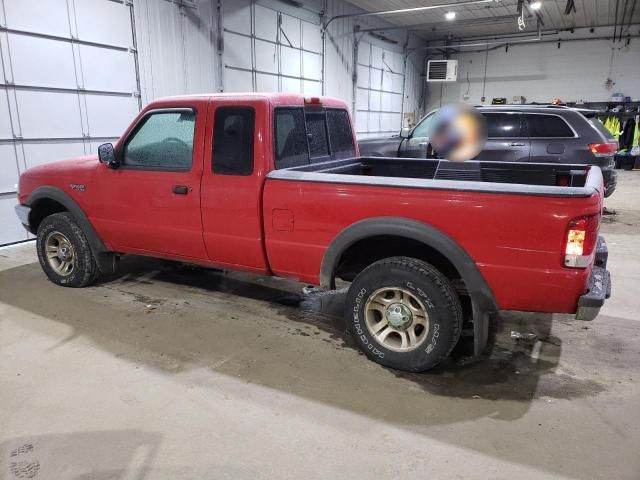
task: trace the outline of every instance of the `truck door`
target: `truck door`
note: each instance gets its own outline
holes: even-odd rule
[[[262,205],[262,190],[268,158],[266,145],[270,145],[269,112],[267,100],[248,100],[238,97],[212,100],[208,117],[204,159],[204,171],[202,179],[202,208],[203,236],[209,260],[217,264],[229,266],[265,274],[268,269],[263,246]]]
[[[506,112],[480,112],[486,117],[487,123],[487,141],[483,150],[476,158],[477,160],[490,161],[519,162],[525,162],[529,161],[530,148],[530,141],[523,125],[522,115],[518,113]]]
[[[140,117],[134,126],[120,143],[117,152],[122,165],[117,169],[99,168],[96,173],[95,190],[91,192],[93,206],[91,219],[99,233],[116,251],[149,253],[198,259],[206,259],[202,231],[200,208],[200,182],[202,171],[202,150],[206,112],[196,110],[196,104],[150,110]]]

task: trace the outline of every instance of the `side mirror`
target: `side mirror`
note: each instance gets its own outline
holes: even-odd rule
[[[403,127],[402,129],[401,127],[400,136],[401,138],[405,139],[409,138],[410,133],[411,129],[407,127]]]
[[[98,146],[98,158],[100,162],[106,165],[110,168],[114,169],[119,167],[120,163],[116,156],[114,148],[111,143],[106,143]]]

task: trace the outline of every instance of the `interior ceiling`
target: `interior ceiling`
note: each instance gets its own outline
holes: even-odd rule
[[[498,36],[538,31],[536,18],[530,10],[525,7],[526,29],[519,32],[517,24],[517,10],[518,0],[495,0],[494,2],[455,6],[456,0],[348,0],[353,4],[368,12],[375,12],[435,5],[453,4],[449,7],[417,12],[391,14],[378,17],[394,25],[412,30],[427,40],[454,38],[458,39],[485,36]],[[640,23],[640,0],[574,0],[575,9],[565,15],[568,0],[542,0],[542,7],[539,11],[543,22],[542,30],[549,31],[584,27],[619,26],[623,24],[625,33],[630,20],[632,25]],[[457,14],[454,21],[445,20],[444,15],[448,11],[453,11]],[[525,5],[529,4],[530,0],[524,0]]]

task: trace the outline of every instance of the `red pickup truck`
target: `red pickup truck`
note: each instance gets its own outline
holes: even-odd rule
[[[121,254],[138,254],[227,269],[292,278],[330,290],[338,278],[350,283],[346,303],[347,322],[356,342],[370,358],[387,366],[410,371],[426,371],[448,356],[462,334],[473,336],[476,355],[486,347],[490,316],[501,309],[547,312],[577,313],[578,319],[593,319],[610,292],[606,245],[598,233],[603,202],[603,183],[600,168],[581,165],[481,162],[450,162],[438,160],[359,157],[347,106],[340,100],[284,94],[215,94],[166,98],[151,103],[137,117],[116,145],[101,144],[96,155],[50,163],[27,170],[20,178],[17,214],[27,229],[37,236],[37,254],[47,277],[56,284],[73,287],[87,286],[101,273],[113,272]]]

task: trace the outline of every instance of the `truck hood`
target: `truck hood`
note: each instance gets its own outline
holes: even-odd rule
[[[18,191],[20,203],[25,203],[29,195],[37,188],[41,186],[49,186],[58,188],[68,193],[71,193],[70,189],[72,184],[85,184],[89,183],[93,173],[100,165],[96,155],[88,155],[64,160],[50,162],[30,168],[20,175]]]
[[[94,169],[99,164],[97,155],[87,155],[56,161],[50,162],[27,169],[22,175],[29,177],[37,177],[70,174],[82,174]]]

